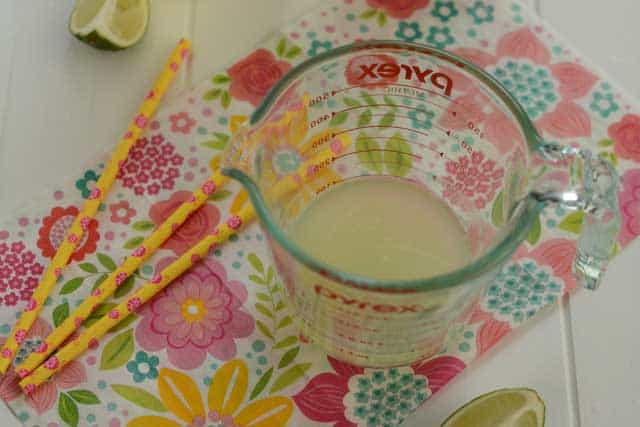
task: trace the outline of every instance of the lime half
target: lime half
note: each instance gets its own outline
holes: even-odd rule
[[[494,391],[476,398],[460,408],[443,423],[442,427],[544,427],[545,407],[543,401],[534,390],[522,388],[514,389],[505,389]]]
[[[149,16],[149,0],[78,0],[70,18],[69,29],[74,36],[84,42],[96,48],[104,50],[118,50],[127,48],[138,42],[146,32]]]

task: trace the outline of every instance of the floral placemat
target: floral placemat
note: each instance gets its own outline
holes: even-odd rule
[[[270,264],[262,232],[255,223],[201,262],[27,399],[20,391],[16,375],[10,371],[0,382],[0,395],[25,425],[42,426],[265,426],[331,425],[336,427],[397,425],[482,353],[576,285],[570,271],[582,215],[558,209],[545,211],[538,224],[477,305],[468,321],[452,330],[446,351],[436,357],[400,369],[363,369],[328,357],[298,334],[282,300],[281,285]],[[521,4],[513,1],[378,0],[346,0],[330,4],[290,24],[278,35],[163,108],[149,124],[144,137],[137,141],[113,188],[34,327],[30,332],[15,362],[22,360],[148,233],[188,197],[188,191],[210,173],[210,160],[228,144],[230,130],[241,116],[248,116],[269,88],[295,63],[342,44],[368,38],[391,38],[432,44],[458,53],[483,66],[504,82],[526,76],[529,92],[517,95],[548,140],[586,145],[615,164],[623,179],[620,203],[623,218],[618,250],[626,245],[640,233],[640,110],[603,76],[584,64],[560,38]],[[51,192],[48,199],[1,224],[0,231],[0,333],[6,335],[78,210],[104,167],[98,158],[93,168],[79,172],[76,180]],[[191,217],[147,264],[117,290],[114,301],[103,304],[84,324],[92,323],[134,288],[217,226],[239,187],[233,183]]]

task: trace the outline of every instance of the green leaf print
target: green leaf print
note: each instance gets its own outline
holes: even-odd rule
[[[112,309],[117,306],[115,303],[102,303],[84,320],[83,325],[86,328],[92,325],[105,315]]]
[[[380,27],[384,26],[385,25],[387,21],[387,17],[385,13],[381,11],[380,11],[377,16],[377,22]]]
[[[269,382],[272,376],[273,372],[273,367],[272,367],[264,373],[254,387],[250,395],[250,400],[252,400],[256,398],[264,389]]]
[[[117,324],[110,329],[109,332],[115,333],[127,328],[130,325],[138,319],[138,316],[134,313],[130,313],[130,314]]]
[[[60,419],[68,425],[72,427],[77,427],[79,420],[79,413],[77,405],[68,395],[64,393],[60,393],[58,401],[58,412]]]
[[[68,393],[71,398],[76,402],[80,404],[89,405],[97,404],[101,403],[98,397],[94,393],[89,390],[72,390],[68,392]]]
[[[116,336],[107,343],[102,352],[100,363],[100,370],[111,370],[123,366],[131,357],[134,351],[134,346],[133,329],[130,329]]]
[[[569,214],[558,224],[558,228],[567,231],[571,233],[579,234],[580,233],[583,220],[584,216],[584,211],[576,211]]]
[[[258,303],[255,304],[255,306],[257,310],[258,311],[265,316],[271,319],[275,318],[274,317],[274,314],[263,304],[258,302]]]
[[[312,363],[301,363],[293,366],[280,374],[275,380],[271,388],[270,389],[270,393],[274,393],[279,391],[296,382],[299,378],[303,377],[307,370],[311,367]]]
[[[247,257],[248,260],[252,267],[257,271],[262,274],[264,273],[264,267],[262,262],[259,258],[255,253],[249,253]]]
[[[94,274],[98,272],[98,271],[97,267],[94,264],[87,262],[83,263],[81,263],[78,265],[80,269],[88,273]]]
[[[295,336],[288,336],[277,343],[274,347],[276,349],[280,349],[288,347],[297,343],[299,339]]]
[[[504,192],[500,191],[497,196],[493,203],[491,216],[493,225],[497,227],[501,226],[504,222],[503,203],[503,193]]]
[[[361,163],[368,169],[378,173],[381,173],[383,169],[382,156],[378,142],[363,132],[357,134],[355,147],[356,149],[357,155]]]
[[[216,190],[208,199],[209,201],[218,202],[224,200],[233,194],[231,191],[225,190]]]
[[[135,276],[131,275],[119,286],[117,288],[113,294],[115,298],[119,298],[126,295],[131,291],[134,286],[135,282]]]
[[[256,295],[256,296],[260,301],[267,302],[271,302],[271,297],[268,295],[264,293],[258,292]]]
[[[230,139],[229,135],[220,132],[216,132],[212,134],[215,138],[215,139],[203,142],[200,144],[204,147],[210,148],[218,150],[223,150],[227,146]]]
[[[265,336],[269,338],[269,339],[273,341],[274,337],[272,333],[268,327],[260,320],[256,318],[256,326],[259,331]]]
[[[277,329],[281,329],[284,328],[289,325],[292,324],[293,321],[291,316],[287,315],[281,319],[277,326]]]
[[[333,116],[329,123],[330,126],[338,126],[342,124],[346,121],[348,117],[348,113],[343,111],[333,115]]]
[[[102,253],[97,253],[97,258],[101,265],[105,267],[109,272],[114,271],[117,267],[116,263],[107,255]]]
[[[224,74],[217,74],[212,78],[212,82],[215,84],[222,84],[230,82],[231,79],[226,75]]]
[[[264,279],[257,275],[253,274],[252,274],[250,275],[249,276],[249,280],[255,283],[256,284],[264,286],[266,284],[264,280]]]
[[[371,123],[372,115],[372,113],[370,109],[368,109],[361,113],[358,119],[357,125],[360,126],[365,126]]]
[[[123,247],[126,249],[134,249],[138,247],[144,240],[144,236],[135,236],[126,241]]]
[[[379,124],[381,126],[390,126],[394,123],[395,119],[395,112],[393,111],[388,111],[388,112],[384,114],[382,118],[380,119]]]
[[[302,51],[302,49],[298,46],[293,45],[289,48],[284,55],[285,58],[289,59],[293,59],[299,55]]]
[[[155,226],[156,225],[152,222],[147,220],[144,220],[133,223],[132,226],[133,230],[142,232],[152,230]]]
[[[226,109],[228,108],[231,103],[231,97],[228,91],[225,90],[222,94],[220,100],[221,106]]]
[[[537,216],[529,231],[527,236],[527,240],[531,245],[535,245],[538,241],[540,239],[541,233],[541,225],[540,221],[539,216]]]
[[[376,9],[368,9],[360,14],[360,18],[364,19],[368,19],[372,18],[377,15],[378,10]]]
[[[613,145],[613,141],[609,139],[604,139],[600,141],[596,144],[600,147],[608,147]]]
[[[359,107],[361,104],[356,100],[352,98],[346,97],[343,99],[344,104],[349,107]]]
[[[73,292],[79,288],[83,283],[85,278],[83,277],[76,277],[66,282],[62,287],[59,292],[61,295],[65,295]]]
[[[300,346],[296,346],[296,347],[290,349],[283,355],[278,364],[278,369],[282,369],[286,367],[294,361],[298,354],[300,350]]]
[[[361,92],[361,96],[364,101],[369,105],[373,105],[377,103],[376,102],[374,98],[366,92]]]
[[[141,388],[120,384],[112,384],[111,386],[112,390],[123,398],[136,405],[156,412],[167,412],[167,410],[162,402],[152,394]]]
[[[103,281],[107,279],[108,275],[109,274],[103,273],[96,279],[92,287],[92,291],[94,290],[102,284]]]
[[[52,314],[54,326],[56,327],[60,325],[69,315],[69,306],[68,302],[66,302],[59,305],[54,309]]]
[[[203,97],[203,100],[208,101],[214,100],[218,98],[219,98],[222,93],[222,89],[218,88],[213,88],[215,89],[211,89],[204,93]]]
[[[388,172],[396,176],[405,176],[410,170],[412,165],[411,146],[398,132],[386,141],[384,155],[384,162]]]
[[[281,57],[284,55],[286,47],[286,40],[285,38],[281,38],[278,43],[276,47],[276,52],[277,56]]]

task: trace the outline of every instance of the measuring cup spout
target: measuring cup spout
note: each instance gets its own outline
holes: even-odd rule
[[[537,189],[532,192],[532,196],[545,205],[559,205],[566,209],[582,212],[581,228],[574,265],[574,274],[583,287],[594,290],[598,287],[608,264],[620,229],[620,215],[618,201],[619,178],[611,163],[599,157],[595,157],[588,150],[548,143],[540,145],[540,154],[551,164],[569,164],[569,181],[568,188],[551,180],[545,179],[544,173],[537,183]]]

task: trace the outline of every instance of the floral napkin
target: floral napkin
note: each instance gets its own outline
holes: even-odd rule
[[[495,343],[576,286],[570,270],[582,216],[559,209],[545,211],[531,233],[473,311],[469,321],[451,331],[446,350],[434,358],[396,369],[363,369],[328,357],[298,334],[283,302],[282,286],[270,263],[261,228],[254,223],[188,272],[27,399],[20,391],[16,375],[11,371],[0,380],[0,393],[18,419],[30,426],[265,426],[389,426],[398,424]],[[427,43],[459,53],[487,69],[505,83],[524,76],[536,92],[516,94],[543,134],[551,141],[583,144],[615,163],[623,180],[619,206],[623,214],[618,250],[626,245],[640,233],[640,110],[603,76],[585,64],[551,29],[517,1],[346,0],[329,4],[287,25],[281,33],[160,110],[132,151],[113,188],[75,253],[15,361],[20,362],[106,275],[189,195],[188,191],[210,173],[210,161],[228,144],[231,128],[254,109],[269,88],[293,65],[336,46],[367,38],[390,38]],[[54,189],[39,205],[0,223],[0,335],[6,335],[74,218],[101,172],[104,159],[98,159],[89,170],[79,171],[75,181]],[[84,324],[90,324],[131,291],[213,229],[227,211],[239,187],[232,183],[189,219],[148,263],[118,289],[114,300],[102,305]]]

